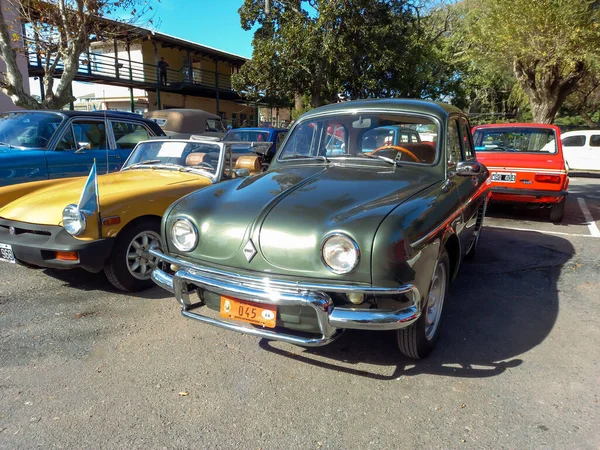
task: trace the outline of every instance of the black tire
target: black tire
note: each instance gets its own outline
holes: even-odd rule
[[[553,204],[550,208],[549,216],[549,220],[552,222],[561,222],[563,218],[565,205],[565,199],[563,198],[562,200],[558,202]]]
[[[443,311],[444,302],[447,296],[450,277],[451,277],[450,270],[449,257],[445,248],[436,263],[429,290],[426,297],[427,303],[423,308],[421,315],[415,323],[408,327],[397,330],[396,336],[398,348],[402,354],[414,359],[421,359],[427,357],[434,348],[439,336],[440,327],[443,317]],[[428,327],[433,326],[428,321],[430,302],[433,298],[431,294],[434,289],[443,294],[439,312],[437,316],[435,328],[431,329]],[[442,281],[440,278],[440,272],[437,270],[444,270],[444,276]],[[435,285],[436,282],[441,284],[438,286]]]
[[[130,249],[137,253],[133,246],[133,239],[139,246],[138,237],[143,240],[143,234],[147,235],[149,243],[144,247],[149,247],[156,239],[150,241],[150,236],[157,238],[160,243],[160,219],[143,219],[129,225],[117,235],[113,249],[110,256],[106,262],[104,267],[104,271],[111,284],[121,291],[130,292],[134,292],[146,289],[152,287],[154,284],[150,277],[150,273],[146,270],[142,273],[142,269],[145,265],[146,269],[151,266],[152,260],[148,260],[147,248],[140,250],[140,254],[137,260],[140,264],[140,273],[134,276],[135,270],[129,270],[136,263],[129,264],[130,259],[128,255],[133,255]]]
[[[466,260],[470,260],[474,259],[477,253],[478,243],[482,232],[483,224],[487,208],[488,201],[487,198],[478,210],[476,223],[472,240],[470,245],[464,257]]]

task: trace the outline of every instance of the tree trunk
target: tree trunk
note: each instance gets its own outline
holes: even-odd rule
[[[553,120],[560,106],[556,98],[548,98],[540,99],[538,95],[534,97],[530,97],[530,104],[533,116],[533,122],[543,124],[552,124]]]
[[[10,97],[15,105],[28,109],[39,109],[41,106],[39,102],[29,94],[25,90],[23,86],[23,76],[19,69],[17,59],[17,53],[15,49],[12,45],[11,34],[9,30],[3,14],[2,8],[0,8],[0,58],[6,63],[6,72],[0,81],[0,87],[3,93]]]
[[[572,71],[566,75],[561,75],[561,68],[558,63],[549,64],[539,59],[523,59],[515,58],[513,65],[515,77],[529,98],[534,122],[545,124],[551,124],[556,114],[568,95],[573,92],[586,73],[586,68],[583,61],[578,61]]]

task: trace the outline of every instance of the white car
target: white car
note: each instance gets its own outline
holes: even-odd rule
[[[563,149],[563,153],[567,164],[567,168],[571,170],[600,171],[600,130],[582,130],[580,131],[573,131],[562,133],[561,138]]]

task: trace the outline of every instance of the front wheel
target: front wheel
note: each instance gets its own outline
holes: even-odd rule
[[[149,254],[148,250],[153,246],[161,247],[160,230],[160,220],[145,219],[127,227],[118,234],[112,253],[105,265],[104,270],[108,279],[117,289],[127,292],[134,292],[152,287],[153,283],[150,277],[152,271],[156,266],[158,259]]]
[[[443,311],[444,302],[448,291],[450,270],[449,257],[445,248],[441,254],[436,264],[433,274],[427,298],[427,302],[418,320],[410,326],[397,331],[397,342],[400,352],[409,357],[415,359],[421,359],[427,357],[433,349],[438,338]]]

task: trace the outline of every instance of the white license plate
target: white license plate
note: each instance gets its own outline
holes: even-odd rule
[[[515,183],[516,181],[516,173],[494,172],[492,172],[491,177],[492,181],[510,183]]]
[[[12,248],[12,246],[7,244],[0,243],[0,261],[2,261],[12,263],[16,263],[16,262]]]

